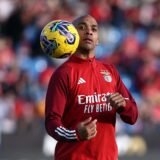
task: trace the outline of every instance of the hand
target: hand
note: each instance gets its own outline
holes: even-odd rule
[[[118,109],[120,107],[125,107],[126,105],[126,101],[124,97],[119,93],[117,92],[118,93],[114,93],[109,96],[109,101],[111,106],[114,108]]]
[[[77,125],[77,129],[79,136],[80,140],[88,140],[96,136],[97,133],[96,126],[97,119],[93,120],[92,121],[92,117],[89,117],[89,118],[81,122]]]

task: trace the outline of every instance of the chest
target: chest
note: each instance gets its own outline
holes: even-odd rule
[[[111,69],[108,68],[102,65],[94,65],[90,64],[85,66],[80,66],[76,68],[74,68],[72,72],[70,74],[70,81],[69,94],[70,92],[69,98],[70,96],[69,101],[67,109],[71,111],[75,116],[77,120],[77,117],[83,118],[81,117],[88,117],[89,115],[96,118],[100,121],[104,122],[106,121],[106,117],[112,121],[114,121],[115,115],[115,111],[110,104],[107,97],[110,94],[115,92],[116,90],[116,79],[114,74]]]
[[[74,95],[85,94],[85,95],[102,94],[109,94],[115,92],[116,88],[116,80],[114,75],[111,71],[111,70],[102,65],[92,65],[92,64],[85,67],[84,65],[81,69],[80,67],[75,69],[72,73],[71,78],[71,85],[70,90],[73,96]]]

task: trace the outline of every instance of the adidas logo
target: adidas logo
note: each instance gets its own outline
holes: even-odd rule
[[[79,81],[78,79],[78,84],[86,83],[86,81],[82,78],[80,77]]]

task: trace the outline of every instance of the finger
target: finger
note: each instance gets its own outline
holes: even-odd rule
[[[126,101],[124,100],[119,102],[118,102],[117,106],[120,107],[125,107],[126,105]]]
[[[92,133],[92,134],[87,137],[88,140],[94,138],[96,136],[97,132],[97,129],[96,131]]]
[[[109,101],[112,103],[117,103],[122,100],[124,100],[124,97],[120,94],[119,94],[115,96],[110,98]]]
[[[117,92],[109,95],[109,99],[119,95],[119,93]]]
[[[97,128],[97,125],[95,124],[91,124],[87,126],[88,131],[89,130],[93,130]]]
[[[95,128],[90,129],[92,128],[86,128],[85,133],[84,133],[86,138],[92,135],[96,132],[97,129],[94,127]]]
[[[96,121],[97,123],[97,119],[96,119],[90,123],[84,127],[86,127],[87,134],[89,135],[94,132],[95,132],[97,128]]]
[[[96,127],[97,119],[96,119],[92,121],[85,126],[91,128],[93,127]]]
[[[110,102],[116,103],[122,100],[124,100],[124,98],[120,97],[115,97],[112,99],[110,99]]]
[[[83,126],[84,125],[87,125],[89,122],[90,124],[90,122],[92,119],[92,117],[87,118],[86,120],[82,121]]]
[[[96,133],[94,132],[98,129],[95,128],[93,128],[89,130],[89,135],[92,135],[94,133]]]
[[[119,98],[111,101],[116,104],[117,104],[121,102],[124,102],[125,101],[124,98]]]
[[[110,97],[109,99],[115,100],[114,99],[122,98],[124,97],[120,94],[118,93],[116,94],[115,94],[111,96]]]
[[[88,129],[89,131],[97,129],[97,126],[95,125],[91,125],[93,126],[88,126]]]
[[[116,101],[111,103],[111,104],[114,108],[118,108],[123,106],[124,108],[126,104],[126,101],[124,99],[120,99]]]
[[[116,98],[117,97],[123,97],[121,94],[117,93],[109,97],[112,99]]]
[[[97,123],[97,119],[94,119],[93,122],[92,120],[90,124],[96,125],[95,124]]]

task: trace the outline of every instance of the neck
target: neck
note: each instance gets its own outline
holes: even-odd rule
[[[80,57],[80,58],[85,59],[91,58],[95,57],[95,54],[93,53],[84,53],[86,54],[79,52],[74,53]]]

